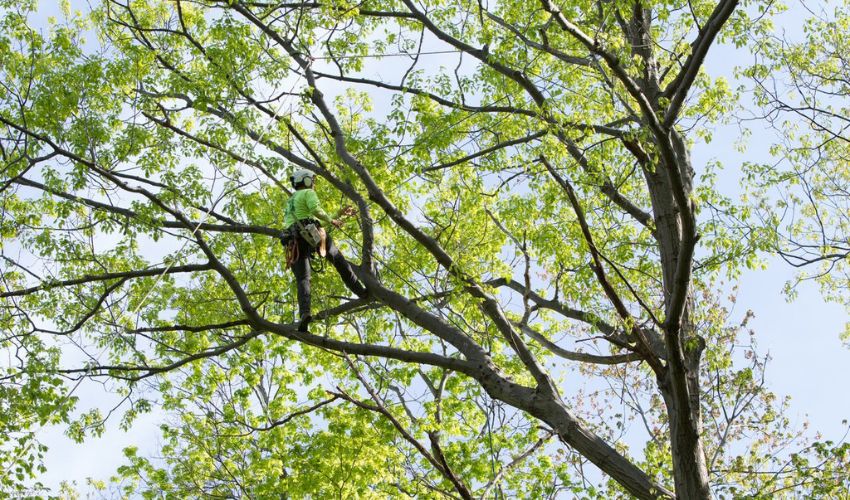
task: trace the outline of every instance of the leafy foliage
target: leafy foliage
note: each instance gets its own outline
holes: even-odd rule
[[[4,349],[22,354],[5,367],[0,404],[23,413],[7,426],[1,460],[22,469],[13,486],[35,474],[40,452],[27,438],[38,425],[62,421],[76,441],[100,433],[111,411],[75,399],[76,385],[102,381],[119,396],[123,427],[154,408],[168,416],[156,459],[129,447],[111,487],[126,495],[159,496],[459,496],[611,498],[723,495],[845,491],[846,445],[814,442],[770,481],[760,471],[783,461],[782,448],[798,439],[762,378],[765,360],[737,344],[742,336],[709,290],[720,271],[733,275],[767,245],[762,232],[741,239],[718,213],[746,220],[749,214],[696,178],[688,148],[731,109],[737,97],[724,80],[711,78],[699,68],[716,37],[738,43],[766,28],[774,2],[654,1],[527,3],[399,2],[268,4],[257,2],[107,0],[85,15],[67,13],[44,34],[29,27],[34,5],[2,4],[0,117],[3,173],[2,254]],[[282,180],[294,165],[317,172],[319,195],[328,213],[353,203],[360,216],[333,235],[370,291],[369,299],[352,300],[332,272],[314,275],[315,322],[311,333],[299,333],[293,324],[295,292],[278,239],[288,187]],[[818,483],[798,479],[816,470]],[[703,218],[700,206],[719,210]]]

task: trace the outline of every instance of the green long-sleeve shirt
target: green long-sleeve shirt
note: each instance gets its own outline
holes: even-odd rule
[[[321,209],[317,193],[312,189],[298,189],[290,198],[287,204],[284,216],[284,226],[288,228],[297,221],[310,218],[316,218],[326,225],[330,225],[332,221],[331,217]]]

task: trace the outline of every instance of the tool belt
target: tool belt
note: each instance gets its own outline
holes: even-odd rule
[[[287,252],[287,267],[289,267],[299,258],[297,239],[299,238],[306,242],[312,251],[317,250],[322,257],[326,256],[327,233],[318,222],[312,219],[305,219],[297,221],[284,231],[282,241]]]
[[[309,219],[301,221],[296,221],[294,225],[299,236],[312,248],[318,248],[325,239],[324,231],[319,224]]]

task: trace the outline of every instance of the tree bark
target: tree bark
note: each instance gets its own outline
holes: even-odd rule
[[[689,314],[690,304],[688,300],[679,322],[669,323],[673,319],[668,317],[664,334],[667,347],[667,370],[658,378],[658,385],[665,402],[670,425],[670,435],[673,463],[673,473],[677,497],[687,499],[706,499],[711,498],[704,452],[700,437],[701,427],[699,389],[699,365],[704,342],[696,333]],[[680,207],[674,195],[675,186],[671,179],[671,171],[676,170],[681,178],[681,187],[689,199],[692,193],[693,175],[689,152],[682,138],[674,130],[670,135],[676,161],[675,165],[662,162],[663,167],[654,172],[646,171],[645,174],[653,206],[661,263],[665,306],[665,310],[669,310],[675,288],[683,285],[676,282],[682,245],[695,243],[696,234],[687,235],[683,217],[693,217],[693,206]]]
[[[631,494],[640,499],[674,498],[674,494],[652,478],[589,429],[583,426],[577,418],[570,413],[565,404],[557,394],[533,389],[515,384],[498,375],[493,367],[481,366],[481,377],[476,377],[491,397],[502,401],[525,411],[551,426],[562,441],[593,463],[616,481]]]
[[[673,396],[669,380],[664,380],[659,386],[666,404],[670,428],[671,449],[676,451],[672,453],[673,463],[673,474],[677,499],[706,499],[711,498],[704,452],[699,434],[700,429],[689,424],[693,419],[688,417],[686,413],[693,413],[690,403],[683,408],[678,399]]]

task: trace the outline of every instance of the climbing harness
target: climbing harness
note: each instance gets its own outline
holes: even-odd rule
[[[285,265],[286,269],[290,269],[300,256],[300,250],[296,238],[303,233],[296,227],[290,227],[281,236],[281,242],[285,250]],[[320,234],[320,241],[317,247],[308,240],[302,236],[311,248],[315,249],[322,257],[326,257],[326,231],[319,226],[317,230]],[[323,259],[316,265],[315,259],[310,259],[308,255],[309,265],[314,272],[321,273],[325,270],[325,264]],[[292,226],[304,226],[297,222]],[[316,227],[315,222],[308,225]]]

